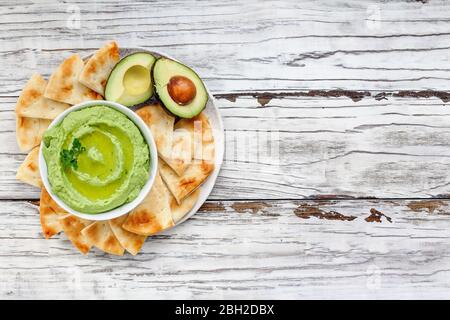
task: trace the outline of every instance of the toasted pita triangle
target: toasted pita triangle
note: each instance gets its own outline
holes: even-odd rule
[[[179,175],[183,173],[189,164],[192,156],[191,151],[191,143],[190,136],[185,130],[179,131],[173,131],[175,118],[167,113],[159,103],[146,106],[138,110],[137,113],[151,129],[157,147],[158,153],[175,172]]]
[[[79,76],[82,71],[84,64],[81,58],[78,54],[74,54],[65,60],[53,73],[50,78],[44,94],[45,97],[54,100],[74,105],[89,100],[102,100],[103,98],[99,94],[85,86],[78,81]]]
[[[133,255],[136,255],[140,250],[145,241],[146,236],[136,234],[128,231],[122,228],[122,224],[127,220],[128,215],[124,215],[117,218],[109,220],[109,224],[113,232],[117,239],[124,248]]]
[[[112,41],[101,48],[95,52],[93,56],[88,60],[86,64],[82,70],[79,80],[82,84],[91,89],[104,96],[104,91],[106,84],[108,78],[112,70],[117,63],[120,59],[118,46],[116,42]]]
[[[34,147],[39,145],[41,141],[43,135],[45,131],[48,127],[52,120],[44,119],[33,118],[23,117],[17,116],[16,123],[16,134],[17,142],[21,151],[28,151]]]
[[[39,150],[39,146],[32,149],[18,169],[16,176],[17,179],[25,183],[38,187],[42,187],[42,182],[39,170],[38,160]]]
[[[44,235],[47,239],[60,232],[63,230],[60,220],[61,217],[67,214],[67,212],[56,204],[56,203],[51,197],[45,188],[43,187],[41,191],[39,211],[40,211],[40,221],[42,229]]]
[[[212,162],[201,160],[193,160],[191,164],[182,176],[178,176],[161,158],[159,162],[161,176],[168,188],[176,200],[178,204],[182,203],[183,199],[201,185],[207,178],[214,168],[214,164]]]
[[[203,113],[192,119],[182,119],[175,124],[174,128],[173,137],[172,152],[170,157],[160,155],[167,165],[180,176],[183,174],[190,165],[193,159],[211,161],[214,159],[214,141],[211,128],[207,117]]]
[[[93,223],[93,221],[82,219],[69,214],[60,218],[60,222],[64,232],[67,237],[78,250],[84,254],[87,254],[92,246],[92,245],[87,239],[81,232],[83,229]]]
[[[44,92],[47,85],[47,82],[40,74],[34,73],[22,91],[16,105],[16,114],[22,117],[37,118],[50,119],[54,119],[61,113],[69,107],[70,105],[52,100],[44,97]]]
[[[190,134],[191,138],[191,152],[193,156],[193,160],[182,175],[178,175],[164,160],[160,159],[160,170],[161,176],[170,191],[176,200],[178,204],[181,204],[182,200],[192,192],[204,182],[214,168],[214,140],[208,118],[203,113],[191,119],[183,119],[176,123],[175,130],[184,130]]]
[[[140,116],[150,129],[159,153],[165,157],[170,157],[171,152],[172,148],[173,132],[175,118],[167,113],[164,109],[158,102],[154,104],[145,106],[136,111],[139,116]]]
[[[178,174],[176,175],[182,175],[191,163],[192,157],[193,155],[191,149],[191,137],[190,133],[183,129],[179,130],[173,130],[173,137],[172,150],[170,156],[166,156],[160,155],[160,156],[166,163],[170,167]]]
[[[188,195],[179,205],[173,195],[170,195],[170,206],[172,217],[174,223],[178,223],[194,206],[198,199],[200,194],[200,189],[197,189],[189,195]]]
[[[81,232],[82,236],[83,234],[87,240],[87,241],[99,249],[105,252],[116,255],[123,255],[125,249],[122,247],[112,231],[109,225],[108,221],[97,221],[84,228]]]
[[[204,113],[200,113],[199,115],[193,118],[189,119],[182,119],[175,124],[174,128],[178,131],[185,130],[191,134],[191,149],[192,159],[211,161],[214,161],[214,140],[211,127],[209,121],[207,117]]]
[[[142,203],[132,211],[131,211],[122,227],[127,230],[134,233],[148,236],[156,233],[174,225],[171,215],[169,204],[169,195],[159,174],[157,174],[153,187]]]

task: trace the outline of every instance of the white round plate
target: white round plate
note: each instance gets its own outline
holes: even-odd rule
[[[200,187],[200,194],[195,206],[175,225],[179,225],[194,215],[207,199],[211,192],[214,186],[220,170],[223,161],[224,151],[224,128],[221,116],[219,110],[215,103],[215,99],[204,82],[208,95],[208,102],[203,112],[207,115],[214,135],[215,151],[215,164],[214,169],[207,179]],[[152,54],[156,57],[166,57],[170,59],[184,63],[160,51],[153,51],[142,48],[120,48],[120,57],[122,58],[130,54],[137,52],[146,52]],[[149,101],[136,106],[136,109],[154,100],[153,96]],[[85,61],[91,57],[92,54],[82,57]]]

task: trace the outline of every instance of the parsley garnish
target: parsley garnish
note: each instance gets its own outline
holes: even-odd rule
[[[74,170],[78,169],[77,156],[87,149],[81,145],[80,141],[76,138],[75,138],[72,143],[71,150],[63,149],[60,154],[61,163],[64,169],[72,167]]]

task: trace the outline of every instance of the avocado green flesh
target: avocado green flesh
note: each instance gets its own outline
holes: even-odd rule
[[[108,79],[105,90],[105,96],[106,100],[113,101],[126,106],[133,106],[148,100],[153,94],[153,87],[151,73],[152,66],[155,62],[156,58],[149,53],[138,53],[132,54],[122,59],[113,69]]]
[[[155,83],[156,91],[161,101],[168,110],[175,115],[184,118],[191,118],[197,116],[205,107],[208,99],[208,95],[205,87],[202,81],[194,71],[188,67],[178,62],[165,58],[159,58],[156,62],[153,71],[153,75]],[[185,105],[180,105],[172,99],[168,91],[167,86],[170,80],[173,76],[183,76],[191,80],[194,84],[196,88],[196,94],[193,100]]]

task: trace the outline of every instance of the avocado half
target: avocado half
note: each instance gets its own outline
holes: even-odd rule
[[[156,62],[153,69],[153,75],[156,91],[163,105],[173,114],[182,118],[191,118],[197,116],[206,106],[208,99],[208,95],[205,87],[199,76],[190,68],[176,61],[161,56]]]
[[[112,71],[107,81],[105,92],[105,99],[111,101],[116,102],[129,107],[143,102],[149,99],[153,94],[153,87],[151,74],[151,70],[156,60],[154,56],[148,53],[138,52],[125,57],[119,61]]]

